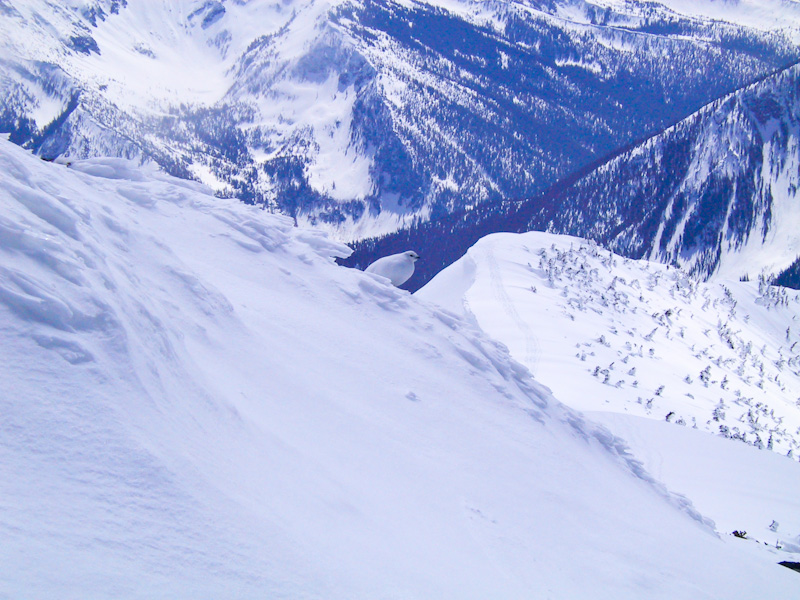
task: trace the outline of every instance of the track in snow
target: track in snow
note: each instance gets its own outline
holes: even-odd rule
[[[502,309],[514,322],[524,336],[525,342],[525,355],[523,363],[527,366],[533,375],[537,375],[541,352],[539,341],[533,330],[519,314],[507,292],[503,281],[502,274],[497,262],[494,252],[494,244],[487,244],[486,260],[490,274],[492,290]]]

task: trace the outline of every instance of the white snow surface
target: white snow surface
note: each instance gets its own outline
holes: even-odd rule
[[[231,200],[212,198],[207,189],[111,158],[51,165],[0,139],[0,415],[0,597],[17,598],[643,598],[790,597],[797,589],[797,575],[776,564],[778,557],[750,551],[740,540],[717,534],[686,498],[667,492],[613,436],[562,405],[499,345],[464,319],[355,270],[338,267],[330,259],[350,250],[313,231],[293,228],[290,221]]]
[[[605,410],[679,422],[719,434],[721,426],[729,428],[731,436],[761,446],[770,442],[776,450],[800,455],[800,292],[752,282],[722,281],[700,283],[681,270],[658,263],[625,259],[580,238],[535,232],[523,234],[493,234],[479,241],[466,255],[427,284],[418,295],[471,318],[490,335],[506,344],[515,358],[524,364],[565,403],[580,410]]]
[[[797,552],[800,548],[800,480],[797,463],[778,455],[753,448],[733,440],[721,439],[688,427],[677,427],[668,423],[625,414],[606,412],[588,412],[592,419],[603,424],[626,440],[631,449],[653,475],[672,489],[689,497],[698,510],[712,516],[720,532],[745,531],[752,549],[758,548],[786,561],[784,551]]]
[[[502,343],[567,405],[581,410],[626,442],[648,471],[674,491],[684,495],[724,533],[748,531],[747,547],[773,555],[797,550],[800,533],[800,319],[800,293],[753,282],[728,281],[703,284],[691,279],[685,272],[661,264],[624,259],[580,238],[533,232],[522,234],[494,234],[486,237],[414,295],[463,315]],[[775,531],[768,529],[774,520],[781,526]]]

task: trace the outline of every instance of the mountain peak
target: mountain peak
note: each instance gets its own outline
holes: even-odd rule
[[[686,15],[653,3],[526,2],[515,3],[350,1],[151,2],[135,5],[105,0],[56,9],[51,3],[9,3],[3,50],[8,59],[0,85],[6,101],[0,127],[31,148],[55,148],[74,156],[112,155],[155,161],[174,174],[199,179],[221,194],[235,195],[350,239],[393,231],[407,224],[503,200],[532,197],[571,172],[624,145],[689,114],[715,98],[797,58],[788,30],[750,26]]]

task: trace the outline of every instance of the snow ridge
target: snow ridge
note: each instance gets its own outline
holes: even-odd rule
[[[579,238],[531,232],[527,234],[495,234],[483,239],[461,259],[416,294],[454,308],[463,304],[486,332],[507,344],[513,356],[525,364],[568,405],[583,410],[622,412],[678,423],[800,458],[800,293],[760,283],[732,281],[700,283],[684,271],[656,263],[626,259]],[[456,285],[460,295],[448,291],[462,261],[470,263],[469,283]],[[550,351],[531,360],[530,345],[546,346]]]
[[[620,254],[678,265],[703,278],[735,279],[742,277],[777,276],[800,256],[800,240],[798,236],[797,166],[800,162],[797,91],[800,65],[796,64],[715,102],[671,128],[618,157],[554,195],[549,206],[522,208],[521,213],[539,212],[526,218],[528,227],[591,238]]]

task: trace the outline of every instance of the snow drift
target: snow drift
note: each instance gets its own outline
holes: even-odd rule
[[[655,481],[614,437],[559,403],[496,343],[467,321],[392,287],[386,280],[334,265],[331,259],[349,250],[314,232],[293,228],[290,220],[208,195],[206,189],[110,158],[49,165],[0,140],[0,332],[0,596],[36,598],[166,597],[234,598],[641,598],[782,597],[796,590],[797,575],[720,538],[690,504]]]

